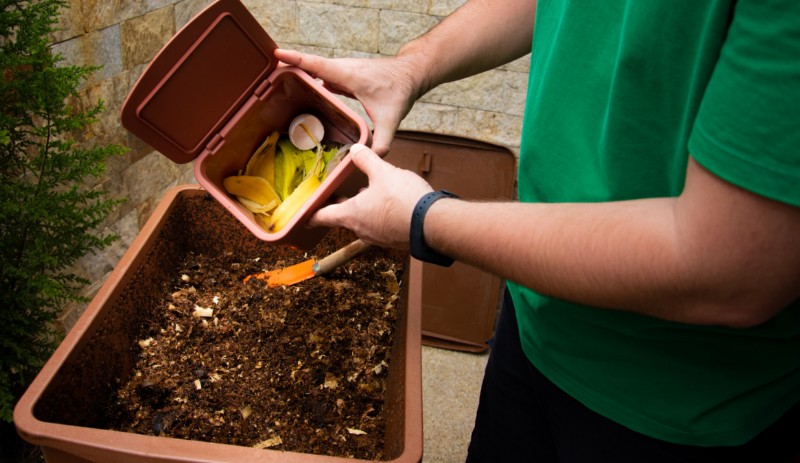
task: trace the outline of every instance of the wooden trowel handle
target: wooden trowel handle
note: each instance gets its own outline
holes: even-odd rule
[[[319,275],[326,274],[334,270],[341,265],[347,262],[370,248],[372,246],[359,239],[358,239],[343,247],[331,254],[318,261],[314,266],[314,274]]]

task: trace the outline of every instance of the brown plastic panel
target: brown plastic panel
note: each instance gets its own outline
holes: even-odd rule
[[[190,462],[225,463],[258,462],[340,463],[358,461],[350,459],[143,435],[102,429],[104,401],[111,400],[112,386],[132,372],[139,319],[147,316],[148,308],[157,308],[160,288],[173,278],[174,260],[188,252],[244,252],[248,249],[261,249],[265,244],[249,234],[198,186],[185,185],[170,190],[94,299],[17,404],[14,413],[14,422],[20,435],[27,441],[42,447],[47,463],[106,462]],[[409,258],[401,300],[401,312],[391,353],[385,409],[387,413],[386,453],[393,463],[418,463],[422,456],[421,314],[422,265]],[[344,245],[352,238],[342,235]]]
[[[446,189],[466,199],[483,200],[509,200],[513,198],[516,164],[514,154],[504,147],[459,137],[417,132],[401,132],[397,133],[386,160],[395,165],[418,173],[436,189]],[[503,282],[499,277],[456,261],[451,267],[446,268],[427,263],[423,265],[422,327],[424,344],[471,352],[482,352],[488,349],[487,341],[492,335]]]
[[[171,39],[152,61],[128,97],[123,107],[121,121],[126,128],[176,163],[185,163],[194,160],[238,109],[265,81],[278,65],[272,53],[278,47],[247,9],[237,0],[219,0],[200,13]]]

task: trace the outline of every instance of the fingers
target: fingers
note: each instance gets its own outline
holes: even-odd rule
[[[324,80],[326,80],[324,75],[326,70],[325,58],[319,56],[303,53],[293,50],[276,49],[274,54],[276,58],[285,63],[299,68],[305,71],[314,77],[319,77]]]
[[[276,49],[274,55],[277,59],[287,64],[307,70],[308,62],[313,60],[311,55],[305,55],[302,53],[294,50]]]
[[[328,85],[338,89],[345,85],[350,79],[350,74],[347,67],[338,64],[338,61],[311,54],[303,53],[292,50],[277,49],[273,55],[284,63],[297,67],[305,71],[313,77],[322,79]]]
[[[331,59],[292,50],[277,49],[274,53],[275,57],[285,63],[300,68],[314,77],[322,79],[326,88],[335,93],[357,99],[363,106],[374,125],[372,149],[381,156],[386,155],[389,151],[392,140],[401,120],[410,109],[410,102],[407,96],[411,93],[408,79],[403,79],[403,73],[397,70],[397,64],[390,60]]]

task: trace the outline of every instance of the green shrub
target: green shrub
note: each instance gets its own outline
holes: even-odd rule
[[[79,291],[90,282],[67,270],[87,253],[103,249],[119,237],[96,231],[119,201],[107,199],[108,192],[89,183],[103,175],[107,159],[124,151],[121,146],[86,146],[76,141],[103,110],[103,102],[91,103],[88,109],[79,108],[78,85],[97,68],[82,66],[60,66],[61,57],[52,53],[49,42],[65,0],[18,1],[0,0],[0,172],[0,282],[3,298],[0,308],[0,419],[11,422],[14,404],[59,342],[59,333],[54,321],[66,303],[83,300]]]

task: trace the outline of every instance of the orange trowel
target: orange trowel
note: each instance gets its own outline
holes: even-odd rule
[[[269,271],[251,275],[245,278],[245,284],[249,279],[254,278],[266,281],[270,287],[292,285],[320,275],[326,274],[359,255],[372,246],[359,239],[356,240],[329,255],[319,260],[311,259],[282,269]]]

